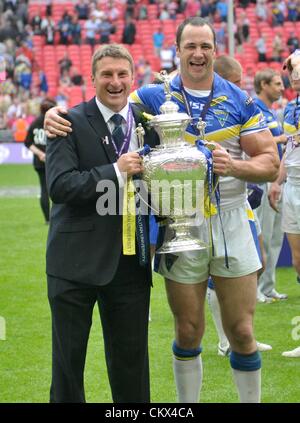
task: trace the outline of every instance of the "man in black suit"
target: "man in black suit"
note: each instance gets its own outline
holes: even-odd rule
[[[102,193],[97,192],[97,183],[108,181],[114,185],[117,197],[124,186],[123,174],[131,177],[143,171],[141,159],[137,152],[138,144],[134,130],[141,117],[143,109],[128,102],[128,96],[132,88],[134,63],[127,50],[117,45],[106,45],[94,53],[92,65],[92,77],[97,97],[88,102],[80,104],[69,111],[68,119],[72,124],[73,131],[66,138],[58,137],[48,141],[46,171],[49,193],[53,203],[47,247],[47,263],[48,295],[52,316],[52,382],[50,394],[50,402],[85,402],[83,377],[87,346],[94,305],[98,304],[102,325],[108,374],[114,402],[150,402],[148,350],[148,320],[151,278],[151,267],[149,251],[140,254],[144,244],[138,241],[140,236],[147,236],[148,224],[145,217],[144,233],[136,232],[136,255],[123,254],[122,231],[123,216],[119,214],[102,214],[96,203]],[[153,146],[158,142],[157,136],[149,130],[144,141]],[[115,193],[108,192],[111,198]]]

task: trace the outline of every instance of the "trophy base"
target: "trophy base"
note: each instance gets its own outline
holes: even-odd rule
[[[177,237],[176,237],[172,239],[172,240],[164,242],[164,244],[155,252],[158,254],[176,253],[179,252],[187,251],[204,250],[208,248],[208,246],[206,245],[198,239],[194,238],[184,239]]]

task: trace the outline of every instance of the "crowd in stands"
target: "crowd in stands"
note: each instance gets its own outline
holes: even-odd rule
[[[84,99],[88,100],[93,94],[90,76],[90,63],[93,51],[99,44],[114,42],[125,44],[133,55],[136,65],[136,87],[151,82],[153,78],[153,71],[164,69],[170,72],[178,67],[174,42],[176,26],[186,17],[198,15],[206,18],[215,25],[219,54],[228,52],[228,37],[227,28],[228,4],[226,0],[77,0],[69,1],[39,0],[0,0],[0,130],[7,129],[22,134],[38,113],[41,100],[47,96],[53,97],[58,104],[72,106]],[[253,94],[253,78],[256,71],[267,65],[280,70],[284,58],[299,46],[300,12],[300,0],[235,0],[235,13],[234,36],[236,47],[236,58],[241,61],[244,69],[244,88]],[[293,95],[285,78],[287,99],[291,99]],[[15,136],[15,140],[21,141],[22,136]]]

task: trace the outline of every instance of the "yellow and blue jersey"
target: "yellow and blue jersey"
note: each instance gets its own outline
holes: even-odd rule
[[[283,134],[283,129],[281,124],[279,120],[276,115],[276,112],[273,110],[268,108],[264,102],[260,99],[258,98],[254,98],[254,101],[265,117],[266,123],[271,132],[274,137],[279,136]],[[281,160],[283,152],[282,151],[282,145],[277,143],[278,152],[280,159]]]
[[[298,99],[290,102],[286,107],[284,113],[284,123],[283,127],[285,133],[288,137],[286,148],[285,159],[285,165],[287,172],[288,177],[298,181],[300,180],[300,145],[299,141],[300,127],[300,105]],[[291,136],[298,135],[296,140]]]
[[[239,141],[242,136],[265,130],[267,127],[264,116],[250,97],[235,85],[224,79],[215,73],[214,76],[213,93],[211,102],[205,117],[206,126],[205,131],[205,140],[218,142],[226,149],[227,149],[234,159],[243,159],[243,153]],[[221,205],[231,208],[245,202],[246,198],[246,186],[244,181],[231,177],[220,177]],[[160,114],[159,108],[165,101],[164,84],[151,84],[142,87],[131,94],[131,100],[135,102],[139,102],[148,106],[153,114]],[[202,97],[194,96],[189,92],[185,92],[186,98],[189,104],[193,123],[197,123],[208,97]],[[179,112],[188,112],[185,103],[182,91],[181,79],[178,74],[170,81],[170,87],[172,98],[179,106]],[[199,137],[197,131],[194,126],[190,124],[187,128],[185,135],[185,140],[193,144]],[[226,180],[226,184],[222,183]]]

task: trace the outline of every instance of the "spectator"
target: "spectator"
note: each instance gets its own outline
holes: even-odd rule
[[[175,53],[172,45],[166,45],[160,50],[161,68],[161,69],[165,70],[169,73],[170,73],[176,68],[174,60],[175,56]]]
[[[112,24],[118,20],[120,16],[120,13],[118,9],[115,5],[115,2],[112,0],[110,0],[108,4],[108,8],[106,12],[106,14],[108,19]],[[145,5],[143,5],[140,7],[144,6],[146,9],[146,13],[147,11],[147,9]]]
[[[297,3],[295,0],[291,0],[287,2],[287,20],[292,22],[296,22],[297,20],[298,15],[297,10]]]
[[[70,43],[80,45],[81,43],[81,26],[77,16],[76,15],[72,16],[70,35]]]
[[[100,44],[106,44],[110,43],[110,34],[111,34],[113,30],[113,26],[109,21],[107,17],[104,17],[100,22],[98,26],[98,30],[100,35]]]
[[[23,116],[17,118],[13,124],[12,128],[14,140],[16,142],[24,142],[26,138],[28,129],[28,123],[27,123],[25,114],[21,115]]]
[[[73,67],[72,70],[71,78],[70,78],[72,85],[77,86],[81,86],[85,85],[85,81],[82,75],[81,75],[76,67]]]
[[[256,42],[255,46],[257,50],[258,56],[258,61],[261,62],[266,62],[267,60],[266,55],[267,51],[265,39],[265,36],[262,34]]]
[[[139,59],[136,65],[136,72],[137,86],[139,87],[148,84],[152,82],[152,70],[149,62],[147,61],[143,58],[139,58]]]
[[[228,8],[228,6],[227,1],[223,0],[219,0],[217,3],[216,8],[221,21],[222,22],[227,22]]]
[[[299,38],[296,36],[294,31],[291,31],[290,34],[289,38],[287,40],[287,44],[289,51],[290,54],[292,54],[295,50],[299,48]]]
[[[69,57],[67,52],[66,51],[64,55],[58,62],[60,70],[60,74],[61,76],[64,72],[65,71],[69,72],[72,66],[72,62],[70,58]]]
[[[96,19],[96,17],[95,15],[91,15],[90,19],[89,19],[85,22],[86,38],[86,42],[93,47],[95,45],[96,41],[96,33],[97,35],[99,25]]]
[[[160,27],[153,33],[152,40],[153,38],[153,43],[156,55],[159,57],[160,57],[160,51],[163,45],[165,37],[162,31],[162,27]]]
[[[139,8],[138,15],[138,20],[146,20],[148,17],[148,10],[146,5],[145,4],[141,4]]]
[[[75,9],[77,16],[79,20],[87,20],[88,18],[89,11],[88,4],[86,1],[87,0],[79,0],[78,4],[75,5]]]
[[[168,6],[166,5],[164,5],[159,15],[159,18],[161,21],[170,19],[170,15],[168,10]]]
[[[256,11],[256,15],[260,21],[266,21],[268,17],[268,10],[266,2],[266,0],[257,0]]]
[[[282,39],[281,34],[276,34],[274,37],[272,44],[272,60],[277,62],[281,63],[282,57],[281,57],[284,50],[283,43]]]
[[[25,145],[33,154],[33,165],[35,170],[38,174],[40,185],[40,204],[46,223],[49,223],[49,213],[50,205],[48,193],[46,184],[45,165],[46,153],[46,135],[43,127],[45,114],[48,109],[55,106],[57,104],[51,99],[45,99],[42,103],[40,109],[40,115],[32,123],[29,128],[28,133],[25,140]]]
[[[40,35],[42,34],[41,25],[42,21],[41,14],[41,10],[39,9],[36,15],[33,16],[30,22],[32,28],[35,35]]]
[[[123,32],[122,39],[122,43],[131,45],[134,44],[135,40],[136,31],[136,27],[131,17],[127,17],[126,20],[125,26]]]
[[[219,29],[216,30],[216,38],[218,47],[218,51],[220,54],[224,53],[226,48],[227,30],[227,25],[225,22],[221,22]]]
[[[185,11],[187,16],[199,16],[200,14],[200,1],[198,0],[187,0],[186,5]],[[206,16],[209,16],[209,11],[210,9],[208,7],[208,15]]]
[[[68,13],[66,10],[63,15],[61,20],[58,23],[58,28],[60,36],[60,44],[67,45],[69,44],[69,39],[71,35],[71,29],[72,23],[71,25],[72,18]]]
[[[243,13],[242,15],[241,24],[242,38],[243,42],[247,42],[249,41],[250,29],[250,22],[248,18],[247,17],[246,13]]]
[[[41,26],[42,33],[45,35],[46,44],[48,45],[52,45],[54,44],[55,28],[55,24],[53,20],[52,21],[51,16],[45,16],[47,17],[43,19]]]
[[[282,4],[279,0],[275,0],[272,5],[271,9],[272,17],[272,25],[274,26],[283,25],[284,21],[284,16]]]

